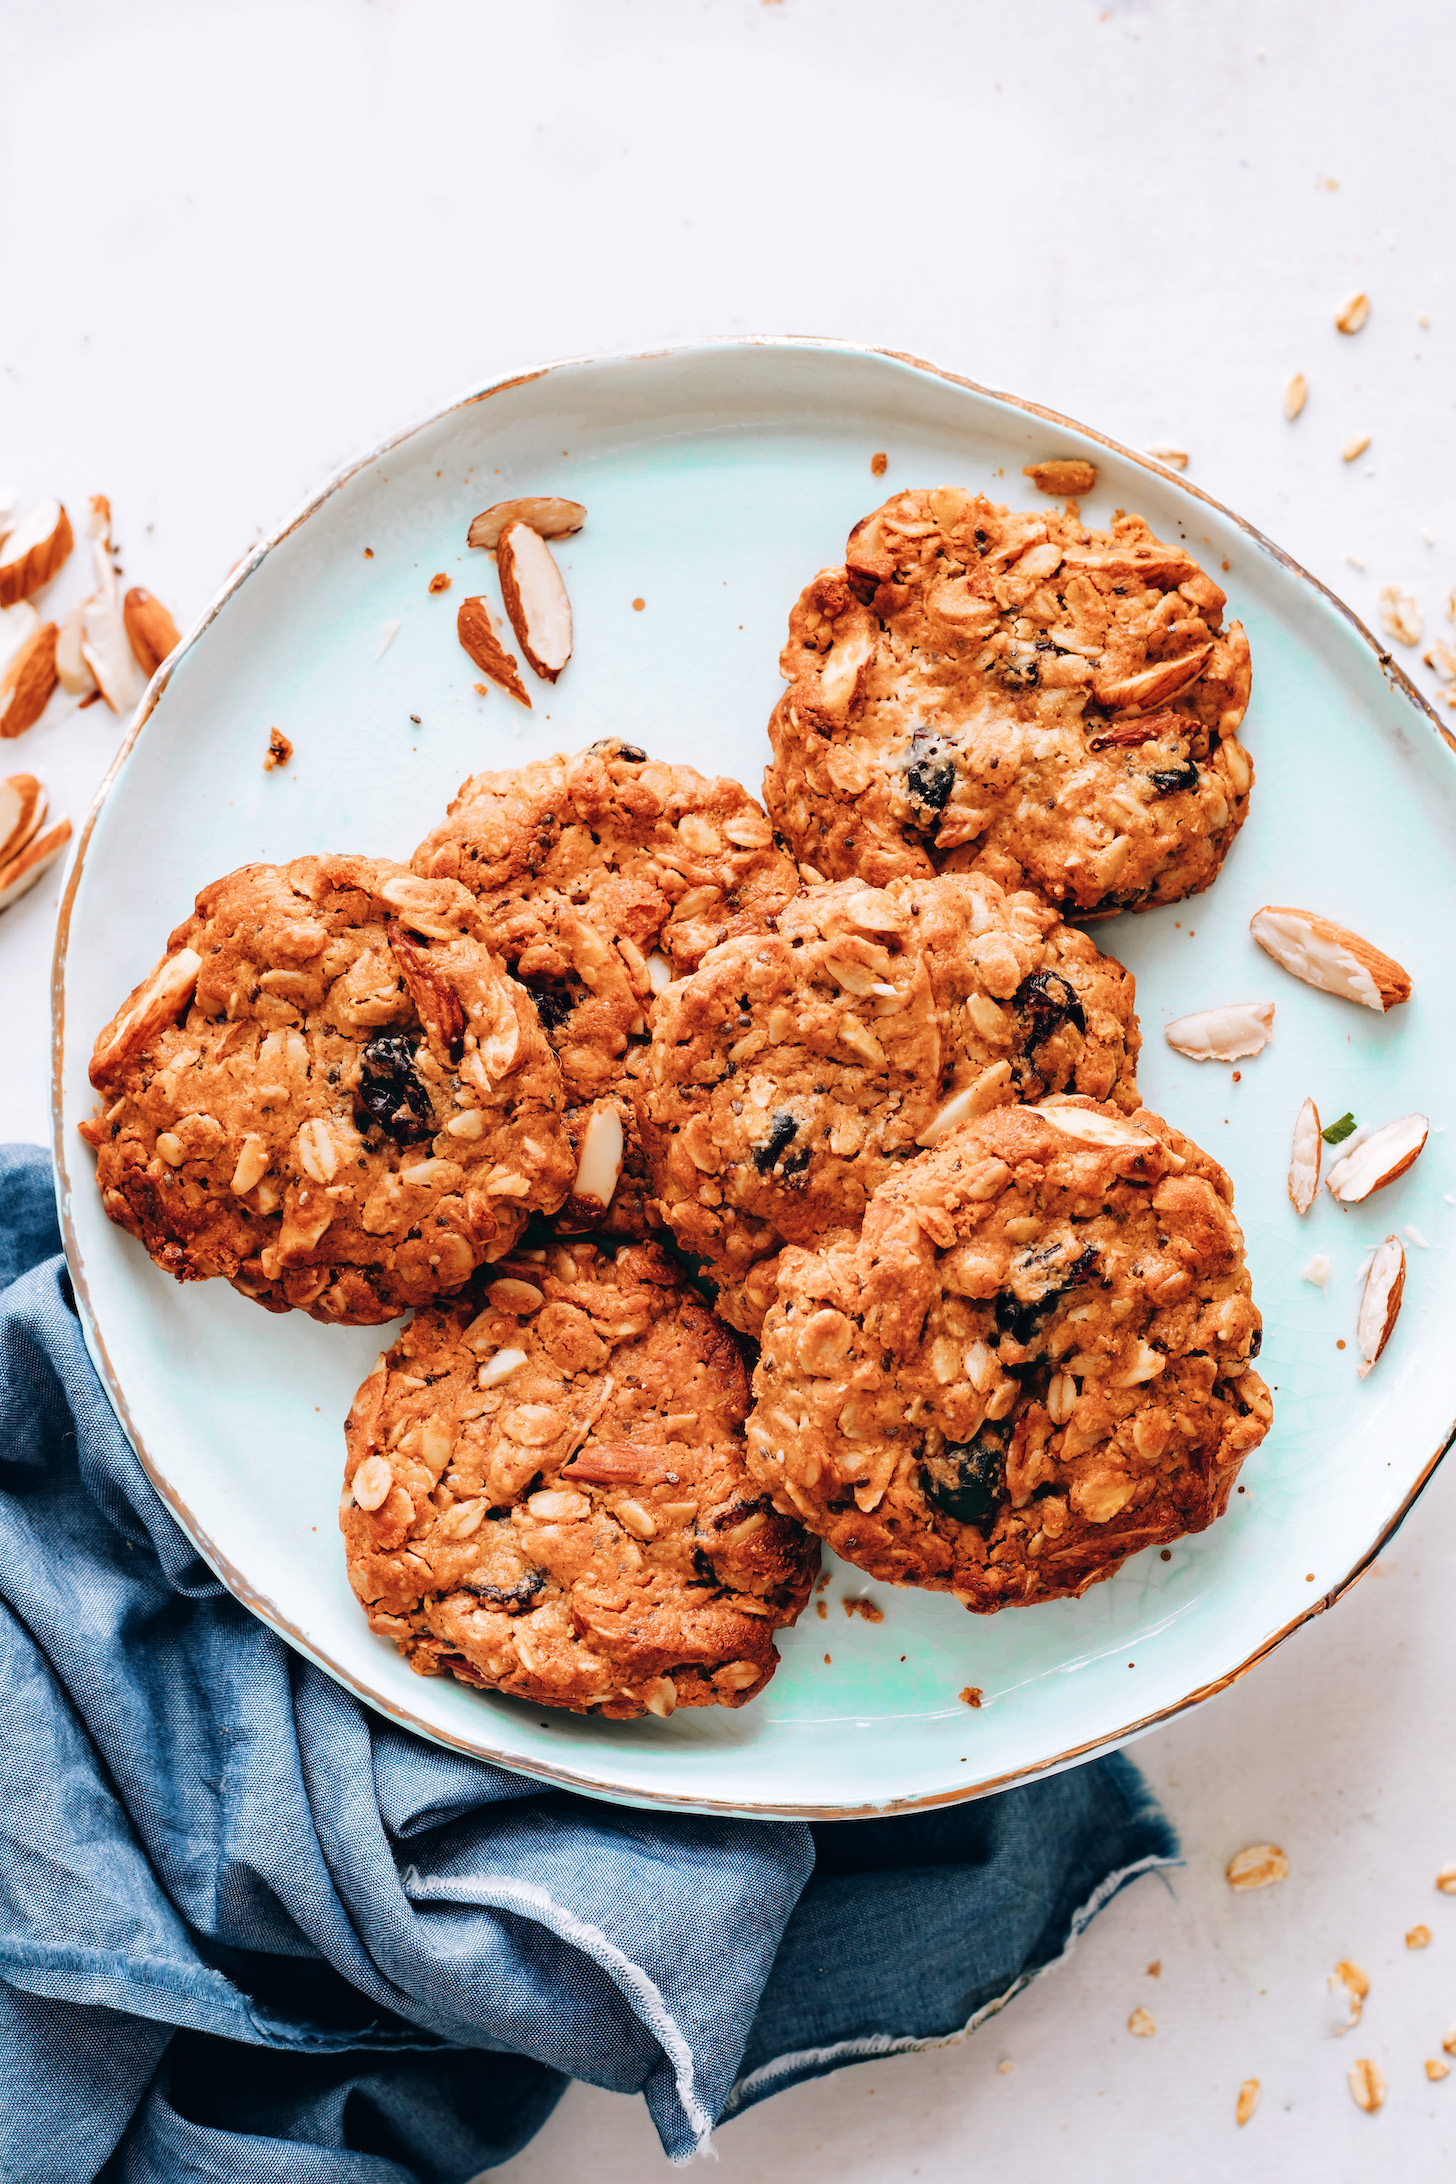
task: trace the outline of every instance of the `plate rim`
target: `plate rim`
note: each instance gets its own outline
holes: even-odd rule
[[[57,1213],[68,1270],[87,1348],[113,1411],[151,1484],[183,1531],[233,1597],[362,1703],[429,1742],[563,1789],[632,1807],[780,1821],[830,1821],[892,1816],[963,1803],[1042,1778],[1123,1746],[1234,1686],[1305,1623],[1332,1607],[1357,1583],[1406,1519],[1456,1438],[1456,1418],[1400,1505],[1346,1574],[1223,1674],[1144,1716],[1043,1759],[946,1789],[877,1803],[817,1805],[680,1795],[658,1788],[627,1789],[579,1767],[522,1761],[426,1721],[368,1686],[309,1639],[223,1554],[158,1467],[136,1426],[95,1314],[71,1208],[72,1192],[62,1100],[65,1053],[65,981],[71,920],[83,865],[102,809],[175,669],[237,592],[273,552],[351,480],[408,441],[466,408],[553,374],[577,368],[641,364],[717,351],[777,349],[891,362],[1008,407],[1106,448],[1227,519],[1261,550],[1334,609],[1371,651],[1389,684],[1456,759],[1456,740],[1409,676],[1347,603],[1258,527],[1164,463],[1058,411],[898,349],[819,335],[747,333],[575,354],[503,373],[466,390],[339,464],[236,563],[147,687],[91,802],[58,908],[51,974],[51,1125]]]

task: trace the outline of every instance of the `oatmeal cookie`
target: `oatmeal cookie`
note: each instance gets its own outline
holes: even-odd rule
[[[281,866],[250,865],[204,888],[161,961],[98,1037],[89,1072],[104,1109],[81,1129],[98,1153],[97,1177],[107,1212],[179,1280],[219,1276],[272,1311],[299,1307],[319,1319],[371,1325],[460,1287],[481,1262],[505,1255],[534,1211],[554,1211],[571,1187],[575,1164],[566,1132],[561,1074],[528,995],[490,950],[476,899],[451,880],[423,881],[400,865],[358,856],[313,856]]]
[[[774,757],[763,782],[771,819],[816,875],[871,880],[981,865],[1008,886],[1030,886],[1071,915],[1169,903],[1209,886],[1246,815],[1253,767],[1236,735],[1250,696],[1250,651],[1240,623],[1223,626],[1224,593],[1181,545],[1159,542],[1141,517],[1119,512],[1108,531],[1086,529],[1076,511],[1021,513],[955,488],[898,493],[851,532],[844,567],[820,572],[795,605],[780,666],[788,684],[769,725]]]
[[[803,1610],[818,1561],[817,1546],[747,1479],[742,1448],[748,1377],[737,1346],[656,1245],[561,1244],[512,1257],[452,1304],[420,1313],[362,1386],[346,1425],[348,1456],[341,1515],[350,1579],[375,1631],[394,1640],[419,1674],[444,1673],[541,1703],[620,1718],[704,1705],[739,1706],[765,1686],[778,1661],[772,1634]]]
[[[1219,1165],[1156,1115],[1072,1098],[996,1111],[960,1127],[876,1192],[859,1237],[780,1256],[777,1299],[765,1323],[748,1436],[750,1470],[783,1511],[799,1516],[845,1558],[883,1580],[950,1591],[975,1612],[1080,1593],[1136,1551],[1204,1528],[1222,1513],[1240,1464],[1270,1428],[1270,1393],[1250,1365],[1261,1339],[1228,1178]]]
[[[718,1308],[735,1326],[755,1334],[774,1292],[773,1258],[784,1243],[815,1244],[835,1225],[857,1228],[872,1193],[903,1163],[962,1119],[1005,1103],[1069,1090],[1134,1109],[1139,1042],[1133,977],[1027,890],[1009,896],[992,878],[979,873],[899,880],[879,891],[850,880],[810,889],[783,909],[772,932],[728,942],[709,954],[694,975],[665,989],[654,1011],[651,1063],[638,1082],[639,1122],[661,1208],[679,1243],[701,1260],[719,1289]]]

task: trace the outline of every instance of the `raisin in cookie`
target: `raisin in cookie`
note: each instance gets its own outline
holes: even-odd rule
[[[97,1176],[107,1211],[180,1281],[219,1275],[272,1311],[300,1307],[320,1319],[371,1325],[460,1287],[479,1263],[504,1255],[533,1213],[555,1210],[574,1177],[560,1074],[529,997],[489,948],[476,899],[451,880],[423,881],[402,866],[353,855],[245,867],[205,888],[156,969],[130,996],[97,1041],[89,1072],[105,1110],[81,1129],[98,1152]]]
[[[1157,1115],[1072,1100],[998,1111],[960,1127],[876,1192],[859,1238],[781,1255],[777,1300],[766,1321],[748,1435],[750,1468],[782,1510],[798,1515],[843,1556],[885,1581],[949,1590],[975,1612],[1080,1593],[1137,1550],[1204,1528],[1222,1513],[1239,1466],[1271,1425],[1270,1393],[1250,1366],[1261,1336],[1226,1173]]]
[[[692,976],[665,989],[654,1012],[651,1064],[638,1080],[639,1122],[658,1199],[679,1243],[699,1258],[719,1288],[718,1309],[744,1332],[756,1333],[774,1293],[774,1256],[786,1240],[811,1245],[841,1223],[857,1229],[872,1192],[901,1164],[966,1117],[1004,1103],[1068,1090],[1135,1108],[1138,1039],[1133,977],[1029,892],[1011,894],[978,873],[902,880],[878,891],[850,881],[810,889],[781,911],[774,932],[732,940],[710,953]]]
[[[1249,648],[1240,624],[1223,625],[1224,593],[1182,546],[1161,543],[1140,517],[1119,513],[1108,531],[1087,530],[1075,511],[1018,513],[957,489],[902,492],[855,527],[843,568],[821,571],[794,608],[780,667],[789,686],[769,723],[774,757],[763,782],[768,811],[799,857],[819,875],[872,880],[981,864],[1009,886],[1028,885],[1071,914],[1175,902],[1211,884],[1247,811],[1252,765],[1236,734],[1250,695]]]
[[[418,1673],[443,1673],[544,1704],[625,1717],[705,1705],[739,1706],[763,1688],[778,1662],[772,1634],[802,1611],[817,1564],[817,1547],[747,1479],[742,1446],[748,1379],[738,1348],[655,1245],[561,1244],[513,1258],[449,1306],[420,1313],[362,1386],[347,1422],[348,1461],[341,1512],[350,1580],[376,1632],[394,1639]]]

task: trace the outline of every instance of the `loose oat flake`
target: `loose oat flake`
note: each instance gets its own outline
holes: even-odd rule
[[[1256,2078],[1251,2078],[1241,2082],[1236,2103],[1236,2123],[1240,2126],[1245,2125],[1252,2117],[1257,2107],[1260,2093],[1260,2081]]]
[[[1303,374],[1297,372],[1291,378],[1286,387],[1284,398],[1284,414],[1289,421],[1296,419],[1304,408],[1307,398],[1307,382]]]
[[[1368,320],[1370,308],[1368,296],[1363,292],[1358,292],[1349,298],[1336,314],[1335,323],[1338,330],[1351,336],[1361,330]]]
[[[1351,434],[1343,443],[1340,451],[1342,459],[1347,463],[1355,460],[1369,448],[1372,436],[1368,432]]]
[[[1142,2007],[1137,2007],[1131,2014],[1127,2022],[1127,2030],[1136,2037],[1143,2038],[1152,2037],[1156,2032],[1156,2024],[1150,2013]]]
[[[1283,1881],[1289,1873],[1289,1862],[1283,1850],[1271,1843],[1262,1843],[1246,1847],[1231,1858],[1226,1868],[1226,1880],[1231,1889],[1242,1892],[1263,1888]]]
[[[1416,646],[1420,641],[1423,628],[1422,612],[1418,601],[1410,591],[1398,583],[1390,582],[1381,587],[1379,595],[1380,620],[1385,633],[1396,642],[1406,646]]]
[[[1352,2097],[1362,2110],[1373,2113],[1383,2105],[1386,2095],[1386,2081],[1381,2067],[1369,2058],[1360,2058],[1353,2064],[1347,2074]]]
[[[1425,2062],[1425,2072],[1428,2079],[1434,2082],[1438,2082],[1450,2073],[1450,2065],[1437,2058],[1428,2058]]]
[[[1430,1945],[1432,1937],[1430,1928],[1423,1924],[1418,1924],[1406,1932],[1405,1945],[1407,1949],[1422,1949]]]
[[[1456,1895],[1456,1863],[1447,1863],[1438,1872],[1434,1883],[1440,1892],[1450,1895]]]

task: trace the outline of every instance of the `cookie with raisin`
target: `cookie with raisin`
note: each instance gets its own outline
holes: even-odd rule
[[[1270,1428],[1271,1395],[1253,1368],[1261,1334],[1226,1172],[1160,1117],[1078,1098],[1002,1109],[960,1126],[876,1191],[859,1236],[780,1255],[776,1299],[765,1322],[748,1434],[749,1466],[757,1482],[843,1556],[880,1580],[949,1591],[976,1613],[1080,1594],[1136,1552],[1202,1530],[1222,1514],[1240,1466]]]
[[[97,1180],[107,1212],[180,1281],[219,1276],[270,1310],[301,1309],[322,1320],[371,1325],[460,1288],[478,1265],[506,1254],[533,1213],[552,1213],[569,1193],[575,1171],[559,1068],[529,996],[490,947],[478,901],[454,881],[420,879],[403,866],[360,856],[322,856],[243,868],[203,889],[161,960],[98,1036],[89,1071],[103,1107],[81,1130],[97,1151]]]
[[[817,1545],[748,1479],[743,1457],[748,1375],[735,1341],[655,1244],[562,1243],[523,1254],[478,1277],[459,1300],[419,1313],[361,1387],[346,1424],[348,1455],[341,1515],[350,1581],[376,1632],[393,1640],[419,1674],[444,1674],[545,1705],[621,1718],[706,1706],[738,1707],[763,1690],[779,1660],[773,1636],[803,1610],[818,1562]]]
[[[780,668],[788,685],[769,723],[773,757],[763,782],[766,808],[802,863],[824,878],[886,879],[980,865],[1009,887],[1030,886],[1070,916],[1175,902],[1210,885],[1247,813],[1253,767],[1237,733],[1250,698],[1250,650],[1240,623],[1224,624],[1225,594],[1183,545],[1158,540],[1140,516],[1119,512],[1108,529],[1088,529],[1072,502],[1062,511],[1019,512],[957,488],[900,492],[853,529],[843,566],[821,571],[794,606]]]
[[[877,890],[851,880],[809,889],[781,911],[771,932],[738,938],[710,952],[693,975],[666,988],[655,1008],[650,1063],[637,1079],[639,1123],[655,1193],[676,1238],[718,1287],[718,1309],[740,1329],[755,1335],[774,1292],[774,1258],[785,1242],[812,1245],[837,1226],[857,1228],[874,1191],[899,1167],[966,1117],[1006,1103],[1069,1091],[1135,1108],[1139,1041],[1133,977],[1028,890],[1009,895],[990,877],[977,873],[904,879]]]

